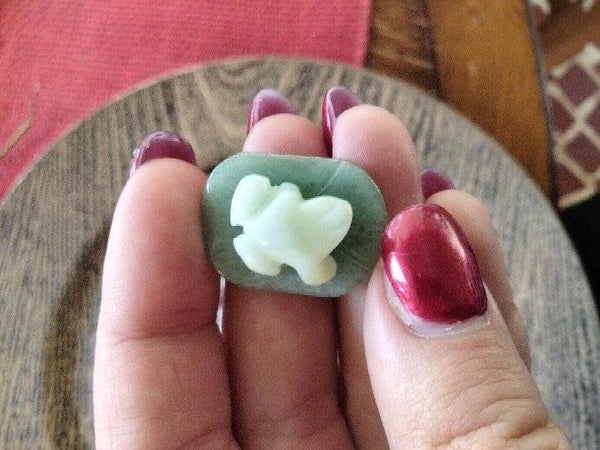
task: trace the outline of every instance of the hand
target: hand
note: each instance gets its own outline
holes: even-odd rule
[[[222,334],[215,323],[219,298],[219,277],[207,263],[203,249],[200,208],[206,175],[194,165],[178,159],[156,159],[139,166],[125,187],[116,209],[105,262],[94,377],[94,409],[97,449],[264,448],[480,448],[568,448],[564,435],[552,424],[528,370],[529,356],[525,332],[513,301],[502,255],[489,215],[480,202],[464,192],[445,190],[426,199],[427,204],[439,204],[458,222],[477,259],[468,264],[473,273],[454,273],[435,261],[425,268],[443,285],[456,285],[456,280],[482,278],[488,291],[481,299],[488,312],[433,337],[426,329],[411,330],[395,305],[401,304],[380,262],[369,281],[336,301],[252,290],[227,284],[223,315],[224,329]],[[244,150],[326,157],[330,141],[333,157],[353,162],[367,171],[383,192],[389,217],[424,201],[414,149],[408,132],[394,116],[380,108],[355,103],[345,90],[336,90],[326,96],[325,140],[317,127],[305,119],[290,113],[289,103],[271,93],[255,100]]]

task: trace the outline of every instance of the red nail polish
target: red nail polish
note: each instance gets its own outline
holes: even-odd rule
[[[249,132],[256,123],[266,117],[283,113],[296,114],[295,110],[291,103],[282,95],[278,92],[272,89],[263,89],[257,93],[252,102],[248,116],[247,125],[247,132]]]
[[[166,131],[156,131],[146,136],[138,148],[134,150],[133,157],[131,163],[129,176],[131,177],[138,168],[147,161],[160,158],[169,158],[178,159],[196,165],[196,160],[194,151],[190,144],[182,138],[173,133]]]
[[[457,223],[446,210],[436,204],[423,204],[408,208],[396,216],[389,224],[385,231],[382,246],[382,253],[386,275],[393,290],[407,313],[424,321],[436,324],[451,324],[484,314],[487,309],[487,298],[474,254],[464,234]]]
[[[429,168],[422,171],[420,176],[423,196],[426,199],[438,192],[450,189],[454,189],[454,186],[447,174],[440,170],[435,168]]]
[[[323,136],[326,147],[331,155],[332,145],[332,136],[336,120],[339,115],[351,107],[356,106],[362,103],[358,97],[346,88],[341,86],[339,87],[334,87],[329,89],[325,95],[322,107],[322,122]]]

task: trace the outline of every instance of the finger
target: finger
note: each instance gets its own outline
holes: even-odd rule
[[[456,220],[463,230],[474,251],[482,276],[493,295],[519,353],[529,368],[531,360],[527,334],[522,318],[514,302],[502,251],[497,238],[492,220],[486,208],[479,200],[464,192],[453,190],[448,190],[437,193],[427,201],[439,205],[446,209]]]
[[[365,105],[355,107],[347,110],[337,118],[333,136],[333,157],[349,161],[365,169],[380,188],[383,194],[389,216],[393,216],[407,206],[421,201],[420,184],[418,176],[418,168],[413,143],[407,131],[398,119],[388,112],[380,108]],[[337,303],[338,325],[341,344],[340,357],[344,387],[344,405],[346,417],[353,431],[354,438],[360,448],[386,448],[387,444],[372,392],[365,358],[363,336],[363,313],[366,283],[339,299]]]
[[[442,207],[428,204],[411,207],[394,218],[386,230],[382,249],[383,264],[379,264],[369,284],[364,323],[366,354],[374,392],[388,440],[392,448],[566,448],[566,441],[561,432],[551,423],[527,368],[519,355],[492,295],[484,289],[474,255],[460,227]]]
[[[422,192],[425,199],[427,199],[436,193],[450,189],[454,189],[454,186],[447,174],[440,170],[435,168],[427,168],[422,171],[420,176]]]
[[[421,187],[418,171],[418,164],[412,140],[409,133],[397,117],[381,108],[369,105],[360,105],[352,108],[341,114],[337,119],[332,139],[333,143],[333,157],[349,161],[363,168],[374,180],[379,187],[383,194],[388,214],[393,215],[410,205],[422,200]]]
[[[227,284],[224,314],[224,329],[227,345],[234,409],[234,424],[239,442],[245,448],[346,448],[352,445],[345,421],[338,406],[335,325],[333,304],[329,299],[254,290]],[[287,114],[277,114],[263,119],[254,125],[244,145],[244,151],[293,154],[308,156],[325,156],[325,150],[321,137],[316,127],[305,119]]]
[[[220,336],[215,324],[218,296],[218,277],[206,262],[202,244],[202,227],[199,213],[205,176],[194,165],[171,159],[146,162],[127,183],[116,208],[105,261],[100,312],[98,324],[94,378],[94,412],[97,449],[158,449],[209,446],[224,447],[233,443],[225,357]]]

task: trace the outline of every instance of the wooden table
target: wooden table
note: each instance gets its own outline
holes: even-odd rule
[[[478,1],[474,0],[372,0],[371,30],[365,66],[409,82],[424,89],[451,105],[494,137],[525,169],[549,199],[556,200],[552,181],[553,165],[552,160],[548,103],[544,89],[545,73],[537,30],[533,24],[527,0]]]
[[[600,329],[590,293],[577,258],[550,206],[534,185],[493,140],[443,104],[405,84],[368,71],[311,62],[276,60],[250,60],[207,66],[150,85],[115,102],[78,125],[49,151],[0,209],[0,449],[79,449],[93,446],[91,395],[94,336],[99,300],[100,273],[114,205],[125,182],[132,150],[151,129],[167,129],[180,133],[194,145],[200,166],[207,169],[242,148],[247,108],[256,90],[269,85],[283,92],[298,108],[300,113],[318,122],[323,92],[330,86],[343,84],[360,94],[366,102],[383,106],[402,118],[414,138],[422,163],[443,168],[459,187],[481,198],[491,211],[505,255],[516,300],[528,324],[533,356],[532,371],[554,419],[565,429],[577,449],[600,448],[599,386],[600,354]]]

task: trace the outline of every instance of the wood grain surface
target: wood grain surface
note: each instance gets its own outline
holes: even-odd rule
[[[536,32],[532,27],[525,0],[505,0],[494,2],[485,2],[469,0],[373,0],[370,38],[367,51],[366,67],[400,78],[424,89],[448,103],[489,133],[520,163],[549,198],[554,198],[551,182],[552,163],[550,157],[549,121],[543,84],[543,66]]]
[[[551,68],[563,62],[577,53],[589,42],[600,42],[600,3],[596,3],[587,13],[583,11],[580,3],[569,4],[557,11],[553,11],[551,17],[542,25],[541,34],[546,60],[547,66]]]
[[[437,80],[433,30],[427,8],[427,2],[423,0],[372,0],[370,34],[366,57],[365,66],[379,72],[399,78],[425,90],[435,96],[439,94],[439,80]]]
[[[550,206],[534,185],[493,140],[444,105],[405,84],[362,70],[312,62],[277,60],[249,60],[206,66],[147,86],[111,104],[77,126],[50,150],[0,208],[0,449],[77,449],[93,447],[91,392],[94,340],[102,263],[113,209],[126,179],[131,151],[150,130],[165,129],[180,133],[194,145],[200,166],[207,169],[241,149],[248,106],[257,89],[268,86],[281,90],[298,108],[299,113],[318,122],[323,92],[330,86],[342,84],[354,90],[367,102],[383,106],[402,119],[413,136],[423,165],[434,165],[446,171],[459,187],[481,198],[491,211],[505,255],[517,303],[527,322],[533,354],[532,372],[554,419],[568,433],[575,449],[600,449],[599,385],[600,353],[600,329],[589,290],[577,258]]]

